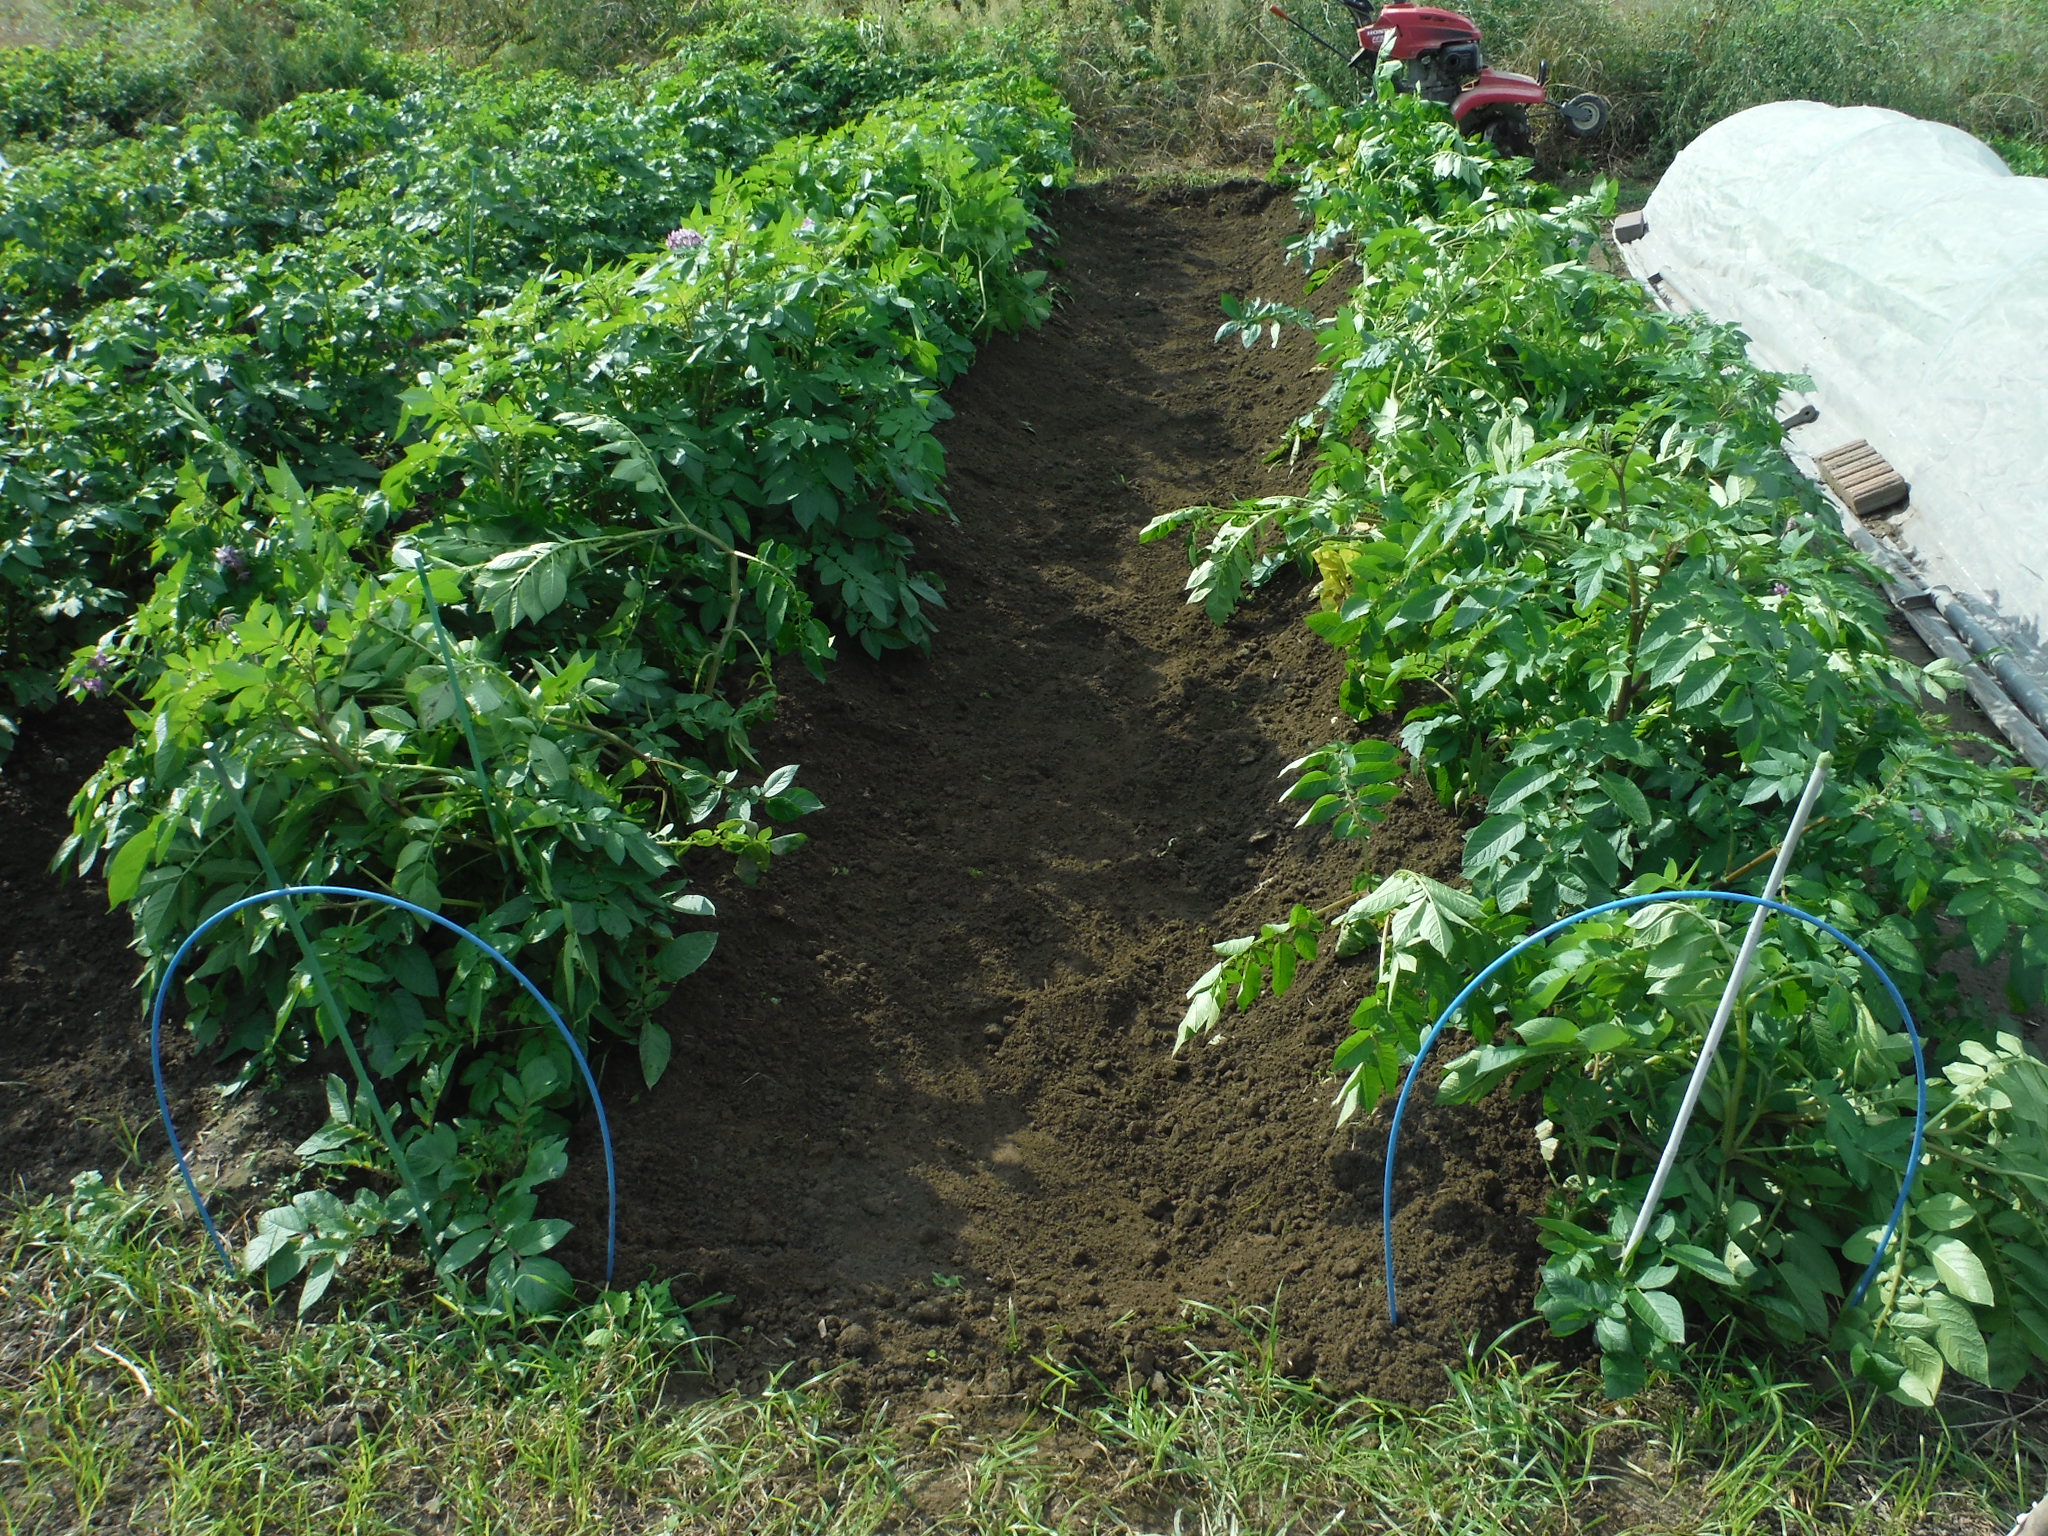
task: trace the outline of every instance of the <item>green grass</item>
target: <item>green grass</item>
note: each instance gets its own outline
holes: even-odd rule
[[[1958,125],[1994,143],[2019,172],[2040,174],[2048,148],[2048,0],[1459,0],[1481,26],[1492,61],[1532,72],[1547,59],[1556,85],[1605,93],[1615,106],[1610,128],[1590,145],[1554,142],[1546,172],[1653,177],[1676,151],[1715,121],[1763,101],[1801,97],[1843,105],[1874,104]],[[1008,31],[1029,44],[1077,112],[1082,164],[1145,168],[1185,161],[1241,165],[1264,160],[1279,106],[1302,83],[1345,95],[1362,89],[1340,62],[1275,21],[1253,0],[961,0],[960,8],[870,0],[870,7],[898,26],[942,32],[967,25]],[[1335,0],[1296,0],[1291,10],[1327,37],[1346,44],[1354,24]]]
[[[0,47],[52,47],[60,44],[61,36],[55,20],[45,0],[19,0],[6,14],[0,14]]]
[[[2042,0],[1689,0],[1680,3],[1620,3],[1616,0],[1471,0],[1465,7],[1485,29],[1490,53],[1506,63],[1533,69],[1539,59],[1551,60],[1554,81],[1608,94],[1617,109],[1603,151],[1611,161],[1660,163],[1715,121],[1763,101],[1806,98],[1838,105],[1873,104],[1956,125],[1985,138],[2048,143],[2048,5]]]
[[[1556,85],[1606,93],[1616,109],[1608,132],[1576,155],[1589,167],[1647,177],[1712,122],[1760,102],[1791,98],[1884,106],[1962,127],[1997,144],[2019,171],[2039,173],[2048,139],[2048,0],[1509,0],[1459,0],[1483,29],[1491,60],[1531,71],[1547,59]],[[1253,0],[963,0],[959,8],[871,0],[870,8],[908,28],[993,27],[1030,38],[1078,114],[1083,163],[1146,166],[1177,159],[1246,164],[1265,155],[1275,111],[1298,84],[1312,83],[1339,94],[1362,88],[1340,62],[1275,21]],[[1346,44],[1354,24],[1335,0],[1295,0],[1292,11],[1327,37]]]
[[[464,1532],[1037,1533],[1424,1531],[1467,1533],[2002,1533],[2047,1456],[2016,1404],[1992,1398],[1919,1417],[1826,1387],[1772,1382],[1757,1366],[1705,1357],[1691,1381],[1665,1382],[1626,1406],[1603,1403],[1587,1376],[1493,1351],[1449,1379],[1443,1404],[1421,1411],[1366,1399],[1336,1401],[1276,1371],[1277,1341],[1256,1309],[1241,1316],[1238,1348],[1188,1357],[1167,1394],[1048,1375],[1036,1406],[970,1418],[914,1401],[845,1409],[829,1377],[754,1394],[702,1395],[699,1351],[647,1295],[519,1339],[441,1308],[424,1315],[388,1275],[327,1322],[299,1323],[220,1275],[197,1232],[144,1190],[90,1185],[71,1201],[34,1203],[13,1212],[0,1245],[0,1532]]]
[[[1607,93],[1616,108],[1609,130],[1581,159],[1602,169],[1650,175],[1711,122],[1759,102],[1796,96],[1841,104],[1872,103],[1955,124],[1996,143],[2020,171],[2040,172],[2048,149],[2048,0],[1460,0],[1482,27],[1495,62],[1531,70],[1546,58],[1558,83]],[[11,42],[126,52],[173,51],[191,61],[189,96],[178,104],[262,111],[303,90],[361,83],[377,74],[382,49],[430,49],[462,62],[596,74],[663,54],[679,39],[730,14],[730,0],[19,0],[0,24],[0,47]],[[1188,163],[1263,165],[1279,105],[1303,82],[1346,93],[1361,87],[1339,62],[1281,25],[1252,0],[788,0],[794,9],[864,12],[897,31],[939,42],[970,28],[997,32],[1034,58],[1077,110],[1082,164],[1150,171]],[[1342,44],[1352,24],[1335,0],[1297,0],[1296,13]]]

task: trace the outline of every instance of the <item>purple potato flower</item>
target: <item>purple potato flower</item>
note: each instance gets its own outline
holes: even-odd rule
[[[1790,590],[1789,586],[1782,582],[1775,582],[1772,587],[1772,595],[1782,597],[1788,594]]]
[[[250,568],[248,555],[238,547],[231,545],[222,545],[214,551],[217,568],[231,579],[240,579],[246,576]]]
[[[806,216],[798,227],[798,234],[809,234],[816,230],[816,222],[812,217]]]
[[[682,227],[671,231],[666,237],[665,243],[670,251],[677,252],[696,249],[704,245],[705,239],[703,233],[693,228]]]
[[[97,648],[87,663],[87,674],[80,681],[80,686],[88,693],[97,698],[107,695],[111,685],[108,674],[112,671],[116,660],[115,656],[105,648]]]

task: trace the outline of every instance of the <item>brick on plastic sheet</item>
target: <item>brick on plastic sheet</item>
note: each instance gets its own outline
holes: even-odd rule
[[[1818,455],[1815,462],[1825,481],[1851,512],[1861,517],[1893,507],[1907,500],[1910,488],[1894,468],[1865,440],[1857,440]]]

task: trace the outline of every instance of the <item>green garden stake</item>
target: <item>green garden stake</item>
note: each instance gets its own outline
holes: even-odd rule
[[[1678,1110],[1645,1198],[1618,1262],[1624,1270],[1650,1226],[1709,1071],[1759,947],[1769,908],[1756,908]],[[1776,900],[1813,806],[1825,781],[1832,753],[1822,752],[1818,757],[1788,827],[1762,893],[1765,900]]]

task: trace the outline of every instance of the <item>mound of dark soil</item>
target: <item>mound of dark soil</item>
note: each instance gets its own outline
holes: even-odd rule
[[[1281,1353],[1294,1370],[1398,1398],[1440,1396],[1445,1363],[1527,1315],[1537,1262],[1530,1223],[1547,1187],[1521,1103],[1416,1114],[1398,1216],[1409,1324],[1391,1333],[1378,1280],[1381,1121],[1338,1132],[1323,1074],[1371,967],[1323,965],[1288,998],[1233,1020],[1221,1041],[1169,1054],[1185,988],[1210,960],[1207,944],[1347,891],[1358,859],[1277,803],[1282,766],[1337,732],[1335,657],[1298,622],[1314,594],[1297,581],[1221,629],[1184,603],[1182,550],[1136,542],[1146,519],[1182,505],[1304,489],[1307,473],[1264,461],[1323,387],[1305,334],[1250,351],[1214,344],[1221,292],[1300,299],[1281,250],[1296,226],[1290,202],[1263,185],[1151,191],[1122,183],[1069,193],[1057,208],[1060,308],[1041,333],[993,342],[949,397],[958,415],[944,428],[958,526],[923,530],[919,546],[946,581],[948,612],[933,657],[845,658],[823,685],[795,677],[762,761],[797,762],[828,808],[804,825],[813,840],[758,888],[720,891],[721,947],[669,1006],[678,1056],[655,1092],[612,1073],[621,1180],[621,1277],[684,1276],[683,1292],[731,1291],[717,1318],[734,1378],[841,1364],[854,1393],[999,1399],[1047,1377],[1033,1356],[1142,1380],[1186,1357],[1184,1302],[1279,1304]],[[1377,835],[1371,863],[1455,875],[1464,829],[1412,791]],[[579,1268],[601,1261],[602,1165],[589,1147],[571,1175]]]

